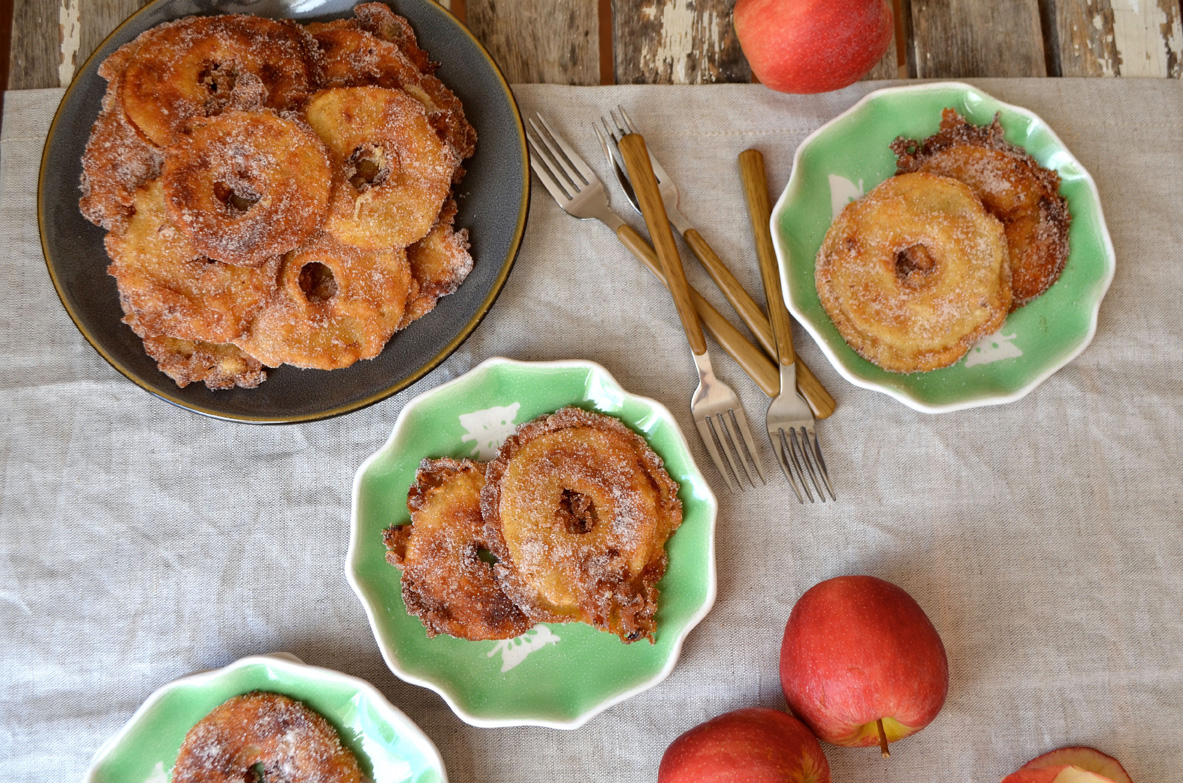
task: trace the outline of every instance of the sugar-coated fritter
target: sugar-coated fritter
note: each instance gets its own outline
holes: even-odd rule
[[[401,321],[412,281],[404,249],[398,248],[367,250],[339,242],[328,233],[320,233],[306,245],[283,256],[278,275],[278,291],[252,320],[246,333],[234,340],[235,344],[270,368],[283,364],[323,370],[338,369],[378,355]]]
[[[308,122],[328,148],[336,174],[326,230],[342,241],[364,248],[404,247],[424,237],[432,228],[449,193],[454,172],[460,161],[455,152],[438,137],[428,122],[422,105],[402,91],[375,87],[325,89],[313,96],[306,109]]]
[[[328,153],[318,137],[303,123],[265,111],[230,110],[215,117],[196,121],[189,141],[167,149],[162,177],[170,221],[206,256],[231,264],[253,266],[297,247],[320,230],[328,210],[332,176]]]
[[[214,16],[192,16],[159,25],[139,35],[121,80],[122,103],[129,119],[152,143],[163,147],[178,141],[186,134],[193,119],[219,114],[232,108],[251,110],[269,108],[278,111],[299,110],[320,79],[320,54],[312,37],[296,22],[244,15],[218,15]]]
[[[390,527],[383,533],[389,562],[402,570],[401,582],[402,596],[409,613],[421,619],[429,636],[444,634],[471,640],[516,638],[534,625],[503,592],[494,575],[492,565],[481,558],[490,548],[489,536],[481,512],[481,490],[484,485],[485,466],[472,460],[423,459],[408,495],[407,506],[411,514],[411,523]]]
[[[453,224],[457,210],[455,200],[449,200],[445,205],[436,225],[425,237],[407,248],[407,254],[414,283],[413,294],[407,306],[400,329],[431,311],[441,297],[454,293],[472,270],[473,260],[468,251],[469,246],[467,229],[456,231]]]
[[[300,702],[279,693],[255,691],[229,699],[215,708],[187,732],[170,775],[172,783],[241,783],[252,780],[315,783],[363,783],[364,778],[355,755],[342,745],[339,734],[325,718]]]
[[[898,173],[923,172],[954,178],[967,184],[991,214],[1002,222],[1008,243],[1011,271],[1012,311],[1045,292],[1060,276],[1068,257],[1069,248],[1068,231],[1071,219],[1066,200],[1059,192],[1060,178],[1056,172],[1041,166],[1026,150],[1005,141],[998,114],[989,126],[975,126],[966,121],[955,109],[943,109],[939,133],[919,142],[901,137],[891,145],[898,159]]]
[[[822,306],[846,342],[863,357],[887,371],[903,373],[927,371],[952,364],[965,354],[976,340],[996,331],[1005,318],[1011,301],[1009,254],[1001,223],[984,209],[967,185],[956,180],[927,173],[895,175],[844,208],[828,230],[815,261],[815,283]]]
[[[656,585],[666,570],[665,542],[682,522],[682,506],[677,497],[678,485],[665,470],[661,460],[637,434],[612,417],[573,408],[567,408],[525,424],[502,445],[495,459],[488,464],[481,500],[484,517],[491,532],[491,550],[498,559],[494,569],[505,592],[531,620],[542,622],[583,622],[614,634],[627,643],[645,638],[653,640],[658,593]]]
[[[105,241],[111,261],[107,271],[116,279],[125,313],[134,315],[147,334],[228,344],[242,334],[257,312],[271,299],[277,288],[278,256],[257,267],[235,266],[207,258],[168,220],[161,180],[156,180],[136,193],[133,214],[124,230],[110,232]]]

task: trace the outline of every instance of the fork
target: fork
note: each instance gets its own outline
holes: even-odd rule
[[[766,482],[745,413],[735,392],[715,376],[702,329],[692,302],[688,285],[643,137],[618,125],[619,138],[613,134],[633,184],[656,252],[661,264],[691,350],[698,374],[698,384],[692,396],[690,407],[697,428],[709,454],[731,490],[745,488],[737,463],[741,464],[751,486],[756,487],[745,453],[745,449],[762,483]],[[734,483],[724,464],[722,452],[736,479]]]
[[[679,194],[678,189],[651,151],[649,156],[671,224],[680,232],[726,298],[769,356],[776,357],[776,344],[768,319],[760,307],[724,263],[688,222],[678,207]],[[804,362],[798,362],[798,387],[818,418],[828,418],[836,410],[836,402]],[[609,164],[628,201],[639,214],[641,210],[634,190],[622,165],[599,126],[593,126]],[[624,125],[632,132],[638,132],[635,125],[622,107],[618,107]],[[609,137],[613,135],[612,129],[603,123]],[[768,396],[776,396],[778,385]]]
[[[595,173],[566,141],[554,131],[539,113],[537,120],[529,119],[527,135],[532,170],[562,209],[576,218],[598,220],[610,228],[622,243],[663,285],[667,285],[655,252],[645,239],[610,208],[606,191]],[[690,287],[691,296],[703,327],[757,384],[766,395],[775,396],[779,382],[778,371],[766,354],[750,342],[694,288]]]
[[[780,392],[770,403],[766,418],[766,428],[779,464],[800,502],[816,502],[806,479],[807,473],[823,504],[827,500],[823,485],[832,499],[836,500],[816,435],[814,417],[807,403],[796,390],[796,358],[792,343],[790,315],[786,309],[780,287],[780,279],[770,233],[771,212],[763,156],[758,150],[750,149],[739,154],[739,165],[753,230],[761,274],[767,300],[770,319],[778,350],[778,363],[780,374]]]

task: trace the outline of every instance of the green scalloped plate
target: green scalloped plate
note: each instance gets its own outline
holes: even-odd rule
[[[368,682],[335,671],[303,664],[298,658],[285,653],[243,658],[223,668],[191,675],[166,684],[151,695],[122,728],[96,753],[86,779],[88,783],[166,783],[180,747],[188,731],[214,708],[234,696],[257,690],[276,692],[295,698],[321,714],[338,730],[344,745],[354,752],[367,779],[384,783],[446,783],[447,777],[440,754],[429,738]]]
[[[626,393],[603,367],[584,361],[525,363],[494,357],[456,379],[410,400],[402,411],[386,444],[360,466],[354,485],[351,541],[347,559],[347,578],[364,605],[381,652],[392,671],[402,679],[437,691],[464,722],[483,727],[529,725],[568,729],[577,727],[608,707],[659,683],[672,671],[687,633],[702,620],[715,601],[714,530],[718,503],[693,460],[683,434],[668,409],[653,400]],[[400,590],[400,572],[386,562],[382,531],[390,525],[410,521],[405,501],[417,467],[424,457],[489,458],[516,426],[570,404],[615,416],[644,437],[679,485],[685,521],[667,544],[669,567],[659,586],[656,642],[625,645],[615,636],[581,624],[541,624],[515,640],[474,642],[441,635],[429,639],[420,621],[406,613]]]
[[[936,83],[877,90],[810,135],[797,150],[789,183],[773,210],[771,227],[788,308],[813,337],[837,371],[853,384],[888,394],[916,410],[933,413],[1017,401],[1082,352],[1095,333],[1100,303],[1114,276],[1115,257],[1094,180],[1044,121],[1026,109],[1001,102],[966,83]],[[1000,331],[980,341],[955,365],[926,373],[892,374],[866,361],[845,343],[820,304],[814,281],[814,260],[836,212],[895,173],[895,158],[888,145],[900,135],[920,140],[938,131],[941,109],[953,106],[974,125],[988,124],[999,111],[1007,140],[1026,149],[1041,165],[1057,171],[1073,218],[1069,234],[1070,254],[1061,277],[1046,293],[1009,316]]]

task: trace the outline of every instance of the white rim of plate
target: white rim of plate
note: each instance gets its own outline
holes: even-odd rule
[[[89,783],[97,783],[96,775],[99,767],[143,717],[151,709],[168,694],[179,687],[192,686],[200,687],[241,669],[260,665],[283,670],[301,677],[321,681],[336,681],[355,688],[369,698],[401,735],[411,740],[440,774],[442,783],[447,783],[447,774],[441,754],[435,744],[411,719],[395,706],[372,684],[359,678],[334,670],[307,664],[291,653],[275,652],[244,657],[218,669],[199,671],[168,682],[155,690],[132,715],[116,734],[103,743],[93,757],[85,779]]]
[[[918,411],[932,414],[1011,403],[1027,395],[1052,375],[1077,358],[1094,339],[1098,323],[1100,306],[1114,278],[1116,267],[1116,255],[1104,216],[1099,191],[1092,176],[1063,142],[1047,122],[1028,109],[1005,102],[968,83],[953,81],[943,81],[924,84],[882,88],[868,93],[848,109],[827,122],[808,135],[797,148],[789,181],[774,206],[770,221],[770,230],[778,259],[782,291],[786,305],[796,320],[805,327],[830,363],[846,380],[859,387],[883,393]],[[907,92],[921,92],[960,89],[988,99],[1037,123],[1063,151],[1071,163],[1078,167],[1096,203],[1098,220],[1106,254],[1107,270],[1100,292],[1093,304],[1088,331],[1083,341],[1060,361],[1050,363],[1046,369],[1026,385],[1009,394],[990,396],[938,405],[916,400],[905,392],[884,386],[856,375],[846,367],[810,318],[794,305],[788,270],[790,260],[787,248],[783,246],[777,227],[779,219],[787,205],[790,193],[798,184],[797,172],[804,152],[809,145],[832,126],[861,109],[864,105],[882,96]]]
[[[717,598],[717,579],[715,557],[715,539],[718,504],[716,496],[698,467],[682,429],[668,408],[656,400],[627,392],[603,366],[587,360],[522,361],[501,357],[491,357],[452,380],[428,390],[409,400],[400,412],[390,436],[382,446],[362,463],[355,475],[352,496],[350,543],[346,559],[346,578],[363,606],[376,641],[385,661],[392,672],[406,682],[428,688],[441,696],[456,715],[469,725],[484,728],[535,726],[566,730],[577,729],[605,710],[664,681],[674,669],[686,637],[706,617]],[[412,675],[403,669],[392,651],[381,641],[375,608],[366,598],[355,574],[355,565],[360,549],[358,509],[361,479],[371,464],[393,447],[401,435],[405,416],[437,392],[471,380],[471,376],[502,366],[537,368],[580,369],[601,375],[605,382],[627,399],[644,404],[672,425],[691,471],[705,490],[709,514],[708,535],[708,590],[706,599],[675,638],[667,661],[655,676],[633,688],[605,699],[570,720],[552,720],[541,718],[517,718],[503,719],[479,717],[468,712],[459,705],[447,689],[431,680]]]

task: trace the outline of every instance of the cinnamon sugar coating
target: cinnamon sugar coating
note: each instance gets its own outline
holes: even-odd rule
[[[311,783],[362,783],[364,777],[353,753],[343,746],[336,730],[323,717],[300,702],[278,693],[255,691],[228,700],[214,709],[188,732],[180,749],[171,774],[172,783],[240,783],[251,780],[284,781]]]
[[[290,111],[299,109],[320,79],[320,53],[310,35],[296,22],[243,15],[189,17],[161,24],[140,35],[121,80],[123,106],[132,123],[153,143],[163,147],[178,141],[188,130],[193,119],[217,115],[229,109]]]
[[[163,160],[161,150],[140,134],[124,113],[119,86],[120,78],[130,56],[129,43],[108,57],[98,71],[109,83],[102,102],[102,109],[88,139],[82,160],[80,209],[87,220],[107,230],[122,228],[133,212],[135,192],[143,185],[159,176]]]
[[[323,370],[338,369],[379,354],[402,319],[412,280],[404,249],[366,250],[339,242],[327,233],[322,233],[302,247],[285,255],[280,263],[277,292],[252,320],[247,331],[232,342],[268,366],[288,365]]]
[[[434,75],[435,65],[418,45],[414,33],[405,19],[392,13],[388,7],[380,3],[368,3],[355,6],[355,18],[308,26],[324,54],[325,70],[324,85],[331,87],[376,86],[404,90],[424,106],[430,123],[462,160],[474,154],[477,134],[465,116],[462,103],[448,87]]]
[[[196,121],[188,143],[177,144],[167,150],[162,176],[170,221],[206,256],[234,265],[255,266],[297,247],[319,230],[328,211],[332,174],[328,154],[322,143],[306,124],[265,111],[250,112],[231,110],[212,118]]]
[[[375,87],[331,88],[317,93],[307,105],[306,119],[328,148],[336,176],[325,229],[342,241],[364,248],[404,247],[424,237],[431,230],[450,191],[453,173],[460,162],[454,151],[437,136],[428,122],[422,105],[402,91]]]
[[[1044,293],[1059,277],[1068,258],[1069,248],[1068,232],[1071,221],[1066,199],[1059,194],[1060,178],[1056,172],[1042,166],[1022,148],[1006,142],[998,114],[989,126],[976,126],[969,123],[953,108],[942,110],[940,132],[919,142],[901,137],[890,145],[898,160],[897,173],[924,172],[953,178],[967,184],[989,213],[1001,221],[1006,235],[1011,265],[1012,311]]]
[[[379,354],[391,337],[456,289],[472,267],[467,230],[454,228],[455,204],[450,191],[463,174],[462,159],[473,154],[476,134],[455,95],[434,74],[436,69],[407,21],[379,2],[359,5],[350,19],[308,25],[242,15],[192,16],[155,26],[109,56],[97,70],[109,84],[83,157],[80,208],[85,218],[108,231],[105,242],[126,318],[160,368],[181,386],[200,381],[212,388],[253,388],[266,378],[264,367],[286,363],[305,368],[336,369]]]
[[[242,334],[255,315],[271,298],[277,287],[278,256],[259,267],[245,267],[226,264],[206,257],[178,230],[167,220],[162,183],[157,179],[137,192],[134,202],[135,211],[123,230],[108,233],[105,246],[111,259],[108,271],[117,281],[124,313],[133,314],[147,334],[228,344]]]
[[[927,173],[911,173],[891,177],[856,202],[849,203],[828,230],[815,262],[815,282],[821,304],[846,342],[863,357],[887,371],[904,373],[928,371],[953,364],[980,338],[1000,328],[1011,302],[1009,253],[1001,224],[984,209],[968,186],[956,180]]]
[[[468,229],[455,230],[453,225],[457,208],[454,200],[448,199],[434,228],[422,239],[407,248],[407,255],[414,283],[413,294],[408,302],[400,329],[433,310],[439,299],[456,291],[472,270],[473,260],[469,253]]]
[[[493,568],[504,591],[533,620],[543,622],[583,622],[618,636],[623,642],[654,638],[658,592],[656,586],[667,566],[665,543],[682,522],[682,506],[677,497],[678,486],[645,441],[615,418],[574,408],[567,408],[528,423],[507,439],[487,469],[481,504],[497,563]]]
[[[388,562],[402,570],[401,582],[402,596],[408,612],[422,620],[429,637],[440,633],[471,640],[504,639],[519,636],[534,625],[503,592],[494,575],[493,566],[481,558],[482,550],[489,551],[490,543],[480,504],[486,466],[471,460],[423,459],[408,495],[407,506],[411,513],[411,523],[388,528],[384,533]]]

